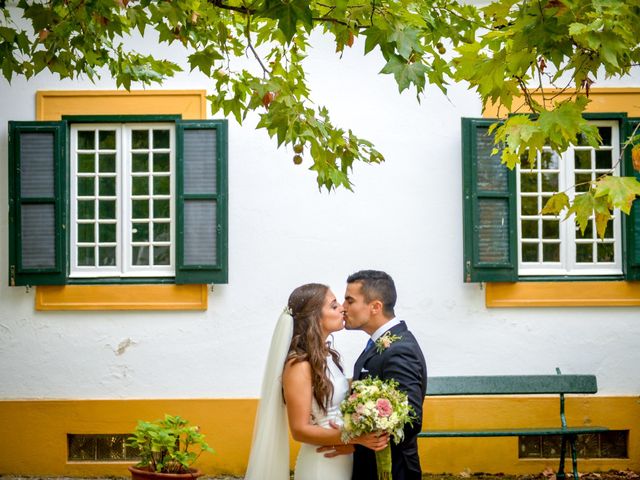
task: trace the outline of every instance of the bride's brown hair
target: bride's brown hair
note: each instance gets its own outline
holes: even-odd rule
[[[322,310],[329,287],[321,284],[311,283],[296,288],[291,294],[288,301],[288,306],[294,319],[293,334],[287,358],[287,363],[295,363],[303,361],[308,361],[311,367],[311,376],[314,399],[325,414],[327,407],[331,401],[333,393],[333,385],[327,374],[327,354],[331,355],[335,363],[342,370],[339,353],[331,348],[323,336],[321,324]]]

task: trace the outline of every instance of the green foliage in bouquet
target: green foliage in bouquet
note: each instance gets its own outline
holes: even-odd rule
[[[138,449],[141,460],[137,466],[144,467],[156,472],[165,473],[188,473],[190,467],[203,452],[214,452],[205,441],[205,437],[199,430],[199,426],[190,426],[188,421],[178,416],[165,415],[164,419],[151,422],[139,421],[134,432],[127,440],[127,446]]]
[[[388,433],[396,444],[400,443],[404,437],[404,426],[412,423],[415,417],[415,413],[409,403],[407,394],[398,389],[399,383],[391,379],[385,380],[369,377],[362,380],[353,381],[351,394],[342,402],[340,408],[343,415],[344,422],[342,434],[342,440],[346,442],[351,439],[368,433],[379,432]],[[391,479],[391,456],[390,445],[384,449],[376,452],[376,460],[378,479]]]

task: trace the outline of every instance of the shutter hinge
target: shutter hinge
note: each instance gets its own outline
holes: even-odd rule
[[[11,265],[10,268],[10,286],[15,286],[15,265]]]
[[[471,283],[470,266],[470,262],[468,259],[465,263],[466,270],[465,283]]]

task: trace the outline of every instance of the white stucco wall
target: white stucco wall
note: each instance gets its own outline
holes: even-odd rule
[[[431,86],[420,105],[412,92],[399,95],[392,77],[376,75],[383,65],[379,57],[362,58],[360,40],[338,60],[332,44],[319,42],[308,61],[314,99],[329,107],[334,121],[375,142],[388,160],[381,166],[356,165],[353,177],[355,192],[318,193],[312,172],[291,163],[292,151],[281,149],[250,121],[242,127],[230,121],[229,166],[229,284],[213,287],[207,312],[35,312],[33,291],[7,287],[7,121],[35,119],[35,91],[42,89],[113,89],[116,85],[107,78],[96,83],[62,80],[43,74],[32,80],[0,81],[0,269],[0,398],[122,398],[257,397],[271,330],[293,287],[313,280],[329,284],[340,299],[347,275],[361,268],[386,269],[395,279],[399,293],[397,315],[408,322],[423,347],[431,375],[552,373],[557,365],[566,373],[597,373],[602,394],[640,394],[640,308],[486,309],[480,285],[462,283],[462,230],[460,116],[480,116],[480,101],[463,86],[452,86],[448,98]],[[334,337],[348,370],[367,339],[362,332],[340,332]],[[164,83],[167,89],[210,89],[211,83],[199,75],[184,73]],[[617,83],[601,81],[598,85],[640,86],[640,75]],[[132,343],[121,355],[116,352],[123,341]],[[179,59],[178,47],[170,53]]]

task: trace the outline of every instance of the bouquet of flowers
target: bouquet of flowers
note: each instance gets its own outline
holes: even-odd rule
[[[340,409],[342,413],[344,422],[342,433],[342,440],[346,442],[361,435],[376,432],[384,432],[390,434],[397,445],[404,437],[404,425],[412,422],[414,413],[412,408],[409,404],[407,394],[398,389],[398,383],[393,380],[384,380],[369,377],[363,380],[354,381],[352,385],[352,392],[341,404]],[[390,444],[384,449],[376,453],[376,465],[379,480],[391,479],[391,455]]]

